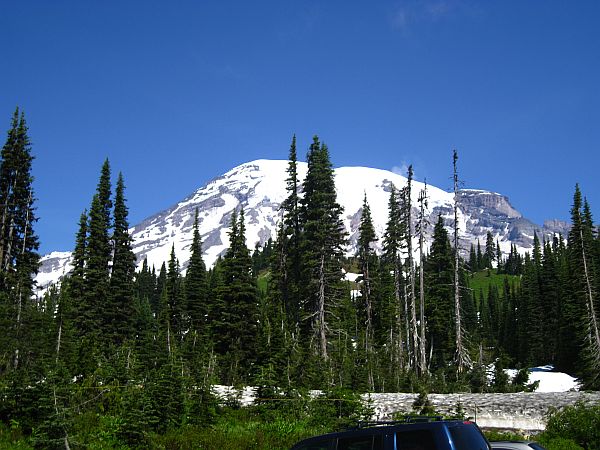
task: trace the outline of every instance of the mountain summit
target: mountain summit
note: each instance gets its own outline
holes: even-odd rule
[[[133,240],[133,248],[139,265],[146,257],[150,268],[153,264],[158,270],[163,261],[168,261],[173,245],[182,268],[186,269],[189,258],[195,210],[199,211],[199,226],[202,237],[205,263],[209,266],[227,249],[231,213],[243,206],[246,218],[247,245],[251,248],[275,237],[278,223],[281,219],[280,205],[286,197],[287,160],[255,160],[241,165],[214,179],[175,205],[148,218],[130,229]],[[466,189],[459,192],[459,225],[461,232],[461,248],[467,253],[471,243],[480,240],[483,246],[488,230],[498,242],[503,252],[508,253],[513,243],[520,251],[531,249],[534,233],[541,235],[567,232],[568,224],[558,221],[546,221],[543,227],[534,224],[513,208],[506,196],[483,190]],[[362,203],[365,193],[370,206],[376,234],[381,238],[387,221],[389,195],[392,185],[401,188],[407,183],[407,177],[385,170],[361,167],[342,167],[334,170],[338,202],[344,209],[344,223],[349,235],[348,254],[353,254],[356,248]],[[70,270],[70,252],[54,252],[43,257],[37,280],[39,289],[45,288]],[[430,185],[427,187],[429,211],[429,236],[439,214],[444,218],[448,227],[453,223],[453,194]],[[416,207],[419,193],[424,187],[423,183],[413,180],[412,201]],[[298,162],[299,179],[303,180],[307,170],[307,163]]]

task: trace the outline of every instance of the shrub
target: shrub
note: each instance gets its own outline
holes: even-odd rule
[[[589,405],[582,402],[579,402],[572,406],[568,406],[561,410],[554,409],[549,413],[547,426],[545,431],[540,437],[549,442],[554,439],[559,438],[572,441],[587,450],[595,450],[600,449],[600,405]]]

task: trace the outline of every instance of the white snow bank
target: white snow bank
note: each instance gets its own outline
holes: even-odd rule
[[[545,393],[554,392],[579,391],[580,385],[577,379],[565,373],[559,372],[554,372],[554,367],[551,365],[547,365],[530,368],[528,369],[529,373],[529,384],[539,380],[538,388],[534,392],[541,392]],[[518,371],[514,369],[505,369],[506,373],[512,378],[516,375]]]

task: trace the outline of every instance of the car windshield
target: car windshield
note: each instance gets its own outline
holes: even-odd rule
[[[489,445],[477,427],[472,423],[464,423],[452,425],[448,427],[451,436],[454,443],[454,448],[457,450],[489,450]]]

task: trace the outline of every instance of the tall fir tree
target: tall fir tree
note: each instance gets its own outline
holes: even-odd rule
[[[183,287],[183,283],[180,271],[179,261],[176,256],[175,249],[173,243],[172,247],[166,275],[166,283],[165,287],[169,316],[170,329],[178,345],[182,341],[185,328],[185,311]]]
[[[330,315],[338,303],[342,294],[339,283],[342,277],[341,262],[345,240],[345,232],[341,218],[342,207],[337,203],[333,171],[327,146],[320,143],[316,135],[307,155],[308,169],[303,185],[304,196],[301,202],[301,220],[303,231],[302,252],[304,267],[303,280],[303,318],[309,324],[304,335],[310,335],[314,355],[325,361],[329,359],[328,344],[328,335],[330,331]]]
[[[432,369],[435,370],[443,367],[452,362],[455,346],[454,338],[455,334],[455,324],[450,313],[453,309],[453,273],[454,269],[453,252],[447,231],[444,226],[443,219],[440,214],[434,227],[432,244],[428,257],[424,262],[427,290],[426,288],[427,304],[426,311],[427,315]]]
[[[281,291],[286,311],[295,326],[300,322],[300,301],[301,263],[300,245],[301,241],[301,224],[300,209],[301,205],[299,193],[300,185],[298,173],[296,142],[296,138],[294,134],[289,152],[289,161],[287,170],[286,188],[287,196],[282,204],[283,216],[283,228],[279,243],[284,256],[285,263],[281,265],[282,277],[285,281],[281,286]]]
[[[125,201],[123,175],[119,173],[115,190],[114,213],[114,226],[112,236],[113,253],[112,258],[110,284],[110,293],[107,299],[107,304],[104,331],[112,342],[118,345],[134,337],[134,318],[135,314],[134,291],[134,279],[136,258],[132,249],[132,240],[129,234],[128,211]]]
[[[406,223],[402,214],[401,202],[402,196],[392,184],[388,204],[388,219],[383,238],[382,260],[383,266],[381,273],[392,273],[393,279],[392,297],[389,302],[391,306],[389,310],[390,315],[393,320],[389,321],[386,332],[389,347],[393,350],[389,353],[391,360],[391,367],[400,369],[396,372],[395,385],[399,386],[400,373],[405,369],[406,359],[403,320],[405,316],[403,312],[403,307],[405,295],[405,286],[402,269],[402,253],[405,247]]]
[[[582,196],[578,184],[576,186],[571,214],[572,225],[569,235],[568,245],[569,255],[569,268],[572,289],[571,293],[572,297],[569,303],[568,313],[575,318],[579,316],[579,323],[582,324],[575,332],[579,339],[580,347],[583,351],[580,363],[585,384],[589,387],[598,387],[600,383],[600,324],[598,318],[598,308],[595,288],[596,284],[594,262],[593,256],[595,247],[593,222],[589,206],[586,201],[582,203]]]
[[[361,298],[364,324],[365,347],[367,371],[367,376],[368,390],[374,391],[374,375],[373,371],[374,357],[374,320],[375,307],[373,303],[375,297],[374,292],[374,281],[376,278],[376,263],[377,259],[373,245],[377,240],[373,224],[369,205],[365,194],[363,201],[361,218],[359,226],[358,249],[358,257],[362,273]]]
[[[246,244],[245,232],[244,211],[242,207],[238,215],[234,213],[232,217],[230,236],[230,245],[223,259],[222,270],[223,281],[218,294],[221,305],[220,332],[222,358],[223,376],[225,382],[235,384],[249,381],[255,361],[256,353],[257,323],[258,315],[257,306],[258,300],[256,283],[252,276],[252,264],[249,251]]]
[[[85,325],[88,336],[100,337],[102,333],[102,327],[105,323],[106,311],[108,304],[107,300],[110,288],[110,263],[112,255],[112,249],[110,240],[111,214],[112,203],[111,198],[110,164],[106,159],[101,170],[101,174],[89,213],[88,238],[86,249],[85,282],[85,290],[81,303],[77,306],[78,310],[86,309],[89,313],[90,319]]]
[[[193,233],[190,258],[185,279],[185,291],[186,311],[189,318],[190,331],[193,336],[193,347],[195,347],[197,338],[207,334],[206,325],[206,319],[208,312],[207,299],[207,283],[206,266],[202,257],[202,243],[199,228],[199,216],[198,209],[196,209],[194,218]]]
[[[34,203],[35,199],[32,186],[33,178],[31,170],[33,158],[26,120],[23,113],[16,108],[7,138],[0,154],[0,315],[1,327],[5,330],[12,330],[13,342],[4,342],[4,351],[11,351],[13,355],[12,364],[14,368],[18,367],[23,355],[28,353],[24,346],[35,344],[26,342],[21,334],[24,316],[35,306],[31,302],[34,286],[34,277],[37,273],[39,258],[37,251],[39,245],[38,238],[33,229],[36,219]]]

